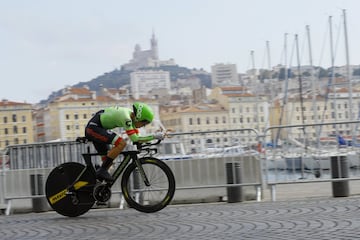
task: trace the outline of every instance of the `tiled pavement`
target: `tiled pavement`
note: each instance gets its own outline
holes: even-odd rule
[[[69,218],[61,216],[54,212],[21,214],[17,214],[8,216],[0,215],[0,239],[76,239],[80,240],[91,239],[155,239],[159,240],[186,239],[310,239],[360,239],[360,196],[343,198],[317,198],[297,200],[254,202],[180,205],[170,206],[157,213],[147,214],[138,212],[133,209],[120,210],[116,209],[110,209],[92,210],[81,217]]]

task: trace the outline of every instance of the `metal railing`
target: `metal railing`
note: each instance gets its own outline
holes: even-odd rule
[[[360,121],[344,121],[342,122],[337,122],[313,124],[284,125],[280,126],[273,126],[264,130],[264,135],[260,136],[261,140],[265,142],[265,136],[274,136],[281,131],[286,131],[285,135],[287,135],[290,129],[300,128],[301,129],[333,125],[335,133],[331,136],[333,139],[330,143],[325,141],[312,142],[312,146],[308,141],[305,131],[301,131],[305,135],[300,137],[305,141],[292,140],[289,147],[279,147],[275,146],[266,148],[261,158],[266,159],[264,168],[265,172],[266,185],[270,188],[272,201],[276,200],[276,185],[310,183],[317,183],[328,182],[334,184],[340,183],[345,184],[350,181],[360,180],[360,145],[356,146],[352,142],[352,146],[339,144],[339,137],[341,132],[339,128],[342,124],[349,125],[354,124],[358,125]],[[346,165],[342,164],[342,156],[346,157]],[[345,176],[338,176],[340,175],[345,172]],[[288,140],[291,140],[291,136],[288,136]],[[319,140],[318,135],[314,138]],[[297,135],[299,135],[299,131],[297,131]],[[360,134],[356,134],[358,137]]]
[[[179,153],[165,154],[156,155],[160,158],[163,158],[173,171],[176,179],[177,189],[174,201],[185,202],[189,199],[193,201],[214,201],[212,200],[226,197],[226,187],[234,187],[251,188],[243,191],[250,193],[256,200],[261,201],[261,172],[258,170],[260,165],[257,156],[248,157],[235,155],[227,156],[217,153],[210,155],[202,156],[194,154],[191,159],[182,160],[178,158],[187,154],[183,152]],[[84,163],[80,153],[86,152],[87,146],[73,141],[68,141],[64,142],[59,142],[43,143],[23,145],[13,145],[8,147],[6,155],[9,159],[8,164],[4,165],[0,175],[1,187],[0,204],[6,205],[6,213],[9,214],[11,209],[17,207],[13,204],[15,199],[20,201],[22,205],[29,205],[29,200],[44,198],[43,191],[40,195],[37,191],[32,192],[34,187],[30,180],[31,176],[38,175],[42,175],[42,183],[39,185],[44,185],[47,177],[52,168],[62,163],[72,161]],[[243,171],[241,174],[243,175],[242,182],[227,183],[226,169],[225,162],[240,162],[249,169],[253,171]],[[215,132],[183,133],[173,135],[167,144],[174,144],[175,136],[186,136],[192,139],[195,134],[201,137],[205,134],[216,134],[221,131],[213,131]],[[121,193],[119,180],[112,188],[113,193]],[[201,199],[193,199],[193,195],[198,195]],[[183,148],[170,148],[178,151]],[[165,146],[168,141],[164,141]],[[196,190],[197,194],[192,193]],[[92,147],[91,151],[95,151]],[[93,161],[101,161],[99,159]],[[24,203],[26,199],[28,203]]]

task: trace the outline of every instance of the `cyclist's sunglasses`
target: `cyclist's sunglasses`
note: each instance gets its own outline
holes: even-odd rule
[[[149,124],[150,122],[146,120],[144,120],[140,122],[143,123],[145,125]]]

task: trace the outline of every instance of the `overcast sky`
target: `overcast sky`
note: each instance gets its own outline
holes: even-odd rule
[[[173,58],[177,64],[190,68],[202,68],[209,71],[214,63],[236,63],[239,72],[243,72],[252,67],[250,52],[254,50],[255,68],[267,68],[266,41],[269,41],[270,49],[271,65],[284,64],[284,37],[287,32],[287,59],[289,66],[296,66],[297,62],[294,50],[294,35],[298,33],[301,65],[309,65],[309,59],[306,29],[306,25],[310,25],[311,45],[314,65],[331,67],[329,27],[329,16],[332,16],[335,65],[342,65],[346,63],[343,16],[343,9],[346,9],[350,56],[350,64],[360,64],[360,0],[181,0],[134,0],[130,1],[112,0],[63,0],[59,1],[39,0],[0,0],[0,98],[15,101],[36,103],[63,87],[90,80],[104,73],[114,70],[131,59],[135,44],[140,44],[143,50],[150,49],[150,37],[154,31],[158,41],[160,59],[165,60]]]

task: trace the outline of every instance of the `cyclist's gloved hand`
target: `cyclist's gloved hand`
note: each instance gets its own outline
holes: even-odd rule
[[[165,133],[163,132],[157,132],[153,135],[154,139],[160,140],[163,140],[165,137]]]

